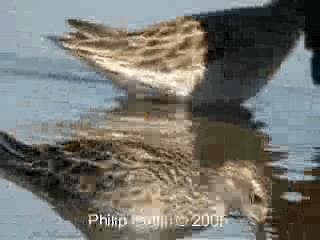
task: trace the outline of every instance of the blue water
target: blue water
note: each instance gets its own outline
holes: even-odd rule
[[[45,39],[45,35],[53,33],[57,34],[66,30],[65,19],[69,17],[81,17],[98,20],[117,26],[136,28],[155,21],[172,18],[179,15],[240,6],[260,5],[268,1],[248,0],[239,2],[235,1],[205,0],[197,2],[190,0],[145,1],[133,2],[125,0],[111,1],[72,1],[2,0],[0,12],[0,129],[16,133],[17,137],[23,140],[44,142],[52,140],[56,135],[54,127],[57,121],[72,121],[81,119],[85,113],[93,109],[108,109],[114,104],[114,97],[125,94],[114,87],[99,74],[67,55]],[[287,169],[287,175],[293,179],[303,179],[303,168],[315,166],[314,160],[320,141],[320,90],[313,85],[310,73],[310,53],[303,48],[303,40],[301,40],[287,61],[285,61],[269,86],[257,96],[248,101],[246,105],[253,111],[255,118],[265,123],[262,130],[271,137],[271,147],[286,149],[287,157],[274,164]],[[70,223],[63,220],[52,211],[50,206],[36,198],[30,193],[4,180],[0,180],[0,239],[16,240],[25,239],[66,239],[79,238],[79,233]],[[220,229],[215,229],[206,234],[224,239],[240,239],[239,234],[245,239],[253,239],[241,229],[247,224],[231,223]]]

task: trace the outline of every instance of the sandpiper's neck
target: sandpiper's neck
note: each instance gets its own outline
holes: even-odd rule
[[[286,20],[288,22],[293,23],[293,25],[297,28],[301,30],[303,30],[305,26],[305,17],[304,4],[304,0],[272,0],[269,5],[271,7],[273,14],[283,16]]]
[[[286,9],[289,10],[294,10],[298,13],[303,14],[304,12],[304,0],[272,0],[270,3],[270,4],[272,7],[284,10]]]

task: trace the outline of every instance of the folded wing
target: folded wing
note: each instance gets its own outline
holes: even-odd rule
[[[69,19],[68,22],[77,31],[68,33],[60,37],[53,37],[55,41],[72,55],[78,57],[104,73],[106,77],[118,85],[127,88],[131,87],[144,86],[157,89],[162,93],[170,95],[187,96],[192,92],[194,88],[203,77],[205,66],[205,60],[207,49],[206,37],[200,25],[199,21],[191,17],[180,17],[173,21],[163,22],[153,25],[148,26],[140,31],[128,31],[82,20],[76,19]]]

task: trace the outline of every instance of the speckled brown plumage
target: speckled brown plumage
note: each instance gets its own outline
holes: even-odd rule
[[[160,95],[173,96],[179,99],[192,99],[195,104],[210,103],[215,103],[219,100],[229,101],[233,100],[242,101],[258,93],[267,83],[276,72],[294,47],[304,27],[304,16],[300,4],[301,0],[296,0],[294,4],[286,0],[280,0],[261,7],[234,9],[224,11],[178,17],[174,20],[162,22],[147,26],[143,30],[130,31],[110,27],[78,19],[69,19],[68,23],[77,31],[68,33],[63,36],[55,38],[65,50],[89,63],[106,74],[107,78],[124,87],[134,91],[141,88],[145,91],[145,87],[158,90]]]
[[[200,167],[199,163],[193,156],[194,137],[187,125],[172,126],[172,122],[149,120],[145,122],[139,118],[122,116],[117,124],[106,128],[98,128],[82,127],[78,138],[51,145],[25,145],[4,132],[0,133],[0,144],[2,151],[6,151],[10,156],[7,161],[2,157],[0,165],[2,169],[18,171],[33,183],[39,192],[44,186],[50,197],[53,193],[55,201],[61,200],[66,213],[69,213],[68,206],[87,216],[93,212],[98,213],[115,212],[115,214],[134,216],[183,216],[187,224],[191,224],[194,216],[208,214],[212,216],[223,216],[232,210],[240,209],[244,214],[258,222],[264,221],[268,209],[270,184],[264,176],[259,174],[254,164],[248,161],[234,160],[227,161],[224,165],[217,168]],[[71,218],[74,224],[89,236],[87,218],[79,218],[79,214],[71,213]],[[128,226],[139,232],[158,227],[153,225],[147,226],[137,223]],[[63,193],[57,197],[57,190]]]

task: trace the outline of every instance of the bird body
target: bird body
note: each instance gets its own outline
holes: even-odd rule
[[[285,1],[279,1],[260,7],[227,10],[218,12],[178,17],[174,20],[162,22],[148,26],[141,30],[129,31],[110,27],[78,19],[69,19],[68,23],[77,30],[55,39],[71,54],[76,56],[92,65],[99,70],[106,74],[107,78],[119,85],[133,91],[140,89],[156,89],[161,96],[172,96],[177,99],[190,100],[196,105],[204,103],[214,103],[220,100],[227,102],[235,100],[240,102],[258,93],[268,82],[294,47],[304,27],[304,16],[295,10],[295,4],[284,4]]]

